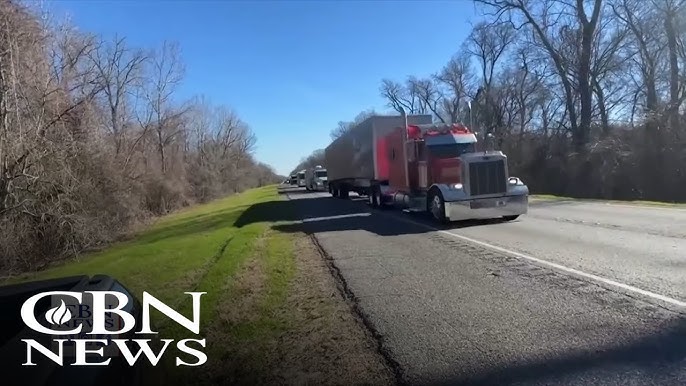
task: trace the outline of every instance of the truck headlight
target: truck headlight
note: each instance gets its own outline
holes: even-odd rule
[[[463,186],[461,183],[457,183],[455,184],[451,184],[449,185],[449,189],[454,190],[460,190],[464,187]]]
[[[510,185],[523,186],[524,184],[519,178],[515,177],[509,177],[508,182]]]

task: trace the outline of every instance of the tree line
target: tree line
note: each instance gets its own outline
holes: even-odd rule
[[[179,45],[168,41],[152,49],[131,46],[123,36],[107,38],[80,31],[68,22],[60,21],[42,11],[15,1],[2,1],[0,5],[0,180],[0,272],[6,273],[40,268],[53,261],[104,246],[151,218],[191,204],[203,202],[249,188],[277,182],[279,178],[269,166],[257,162],[252,155],[257,139],[246,123],[228,107],[215,105],[201,97],[181,101],[179,91],[185,73]]]
[[[510,173],[523,178],[534,192],[593,198],[686,201],[686,167],[684,103],[686,96],[686,11],[683,0],[474,0],[482,16],[450,60],[433,74],[413,74],[404,79],[382,79],[379,92],[393,111],[411,114],[432,114],[436,122],[461,122],[478,132],[481,140],[490,132],[497,148],[508,154]],[[332,139],[346,132],[343,122],[332,131]]]

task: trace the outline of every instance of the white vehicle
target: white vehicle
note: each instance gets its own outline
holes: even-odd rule
[[[328,191],[328,185],[327,170],[320,165],[318,165],[314,168],[306,169],[306,189],[309,191]]]
[[[304,169],[297,173],[297,183],[298,187],[304,187],[306,186],[305,179],[305,175],[306,169],[305,171]]]

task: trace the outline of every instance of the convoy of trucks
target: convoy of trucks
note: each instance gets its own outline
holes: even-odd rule
[[[324,162],[326,168],[319,166],[297,172],[297,185],[309,191],[326,190],[334,197],[343,199],[348,198],[350,191],[366,197],[372,207],[395,207],[414,212],[428,212],[436,221],[445,222],[475,219],[500,218],[511,221],[528,212],[528,188],[519,178],[509,175],[507,156],[500,151],[477,148],[477,135],[462,124],[435,124],[431,115],[412,115],[386,116],[374,115],[355,126],[335,140],[325,149]]]
[[[371,206],[378,207],[390,206],[403,208],[409,211],[428,211],[438,222],[445,222],[472,219],[501,218],[512,220],[528,211],[528,187],[518,178],[509,175],[507,157],[502,151],[476,150],[477,136],[465,126],[458,124],[433,124],[431,115],[377,116],[368,118],[332,142],[325,150],[325,163],[328,173],[328,190],[334,197],[347,198],[350,191],[367,196]]]

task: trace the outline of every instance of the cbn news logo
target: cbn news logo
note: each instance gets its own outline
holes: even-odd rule
[[[35,332],[52,336],[51,344],[44,344],[34,339],[21,339],[26,345],[26,360],[22,366],[35,366],[32,355],[34,350],[62,367],[65,357],[74,357],[73,366],[107,366],[113,357],[121,353],[129,366],[133,366],[143,353],[153,366],[157,365],[173,339],[159,339],[164,344],[157,354],[150,345],[151,339],[120,339],[136,327],[136,318],[133,314],[133,301],[126,294],[115,291],[86,291],[82,292],[60,291],[51,291],[36,294],[25,301],[21,308],[21,316],[24,324]],[[165,304],[147,292],[143,292],[140,329],[132,334],[159,334],[151,329],[150,308],[154,308],[166,316],[196,335],[200,334],[200,298],[205,292],[184,292],[192,297],[193,311],[191,320]],[[176,366],[200,366],[207,362],[207,357],[204,352],[189,346],[190,343],[205,348],[207,340],[203,339],[183,339],[176,342],[177,349],[196,358],[195,362],[187,362],[176,356]],[[50,327],[39,322],[35,312],[38,302],[47,297],[51,297],[52,308],[48,309],[42,317]],[[108,298],[117,300],[116,304],[108,303]]]

